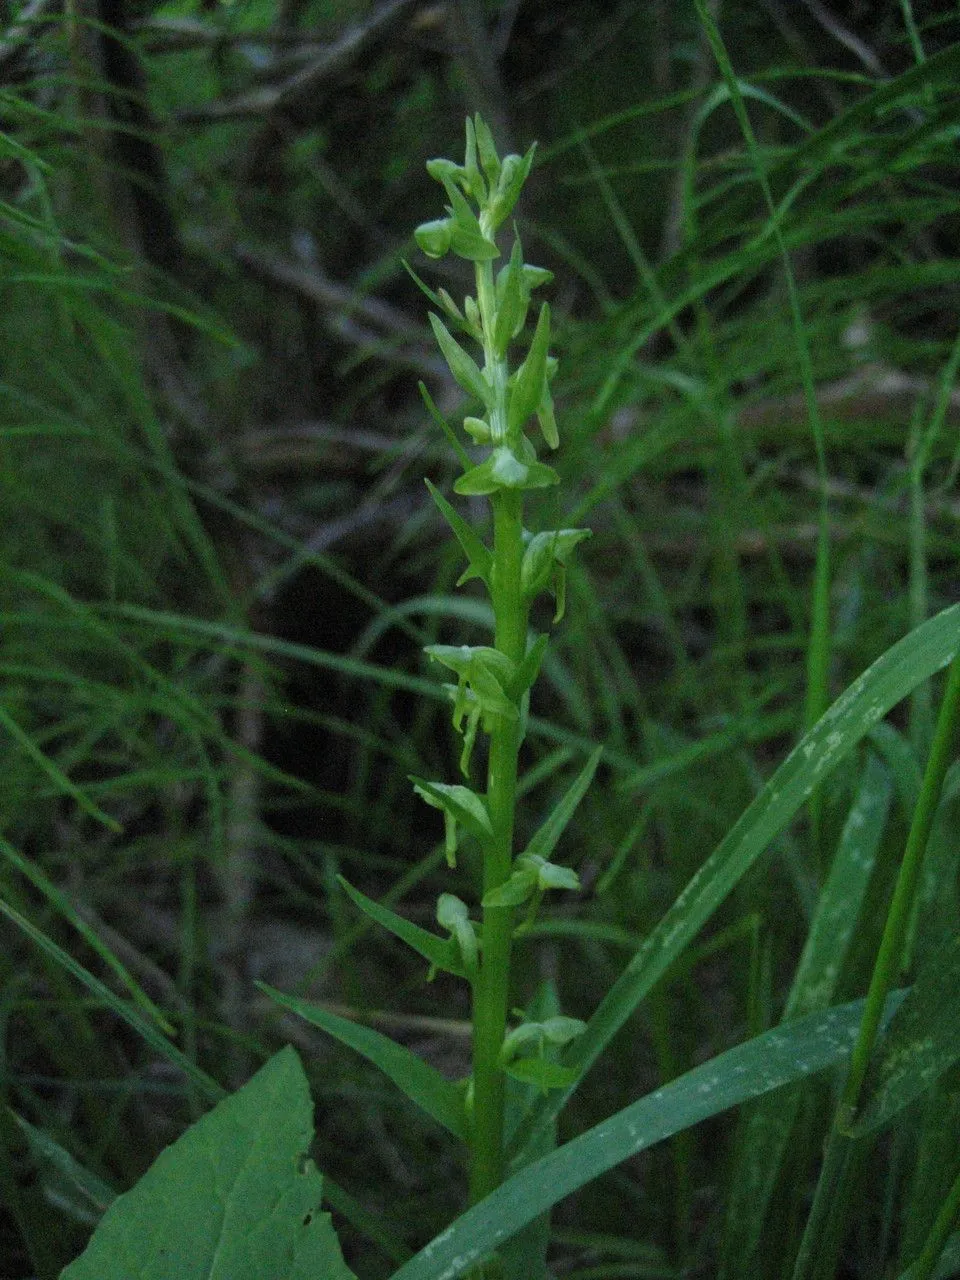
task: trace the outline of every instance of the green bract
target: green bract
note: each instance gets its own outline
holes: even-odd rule
[[[547,487],[559,483],[559,477],[555,470],[537,461],[527,462],[518,457],[508,445],[497,447],[484,462],[468,471],[454,484],[455,491],[462,496],[484,496],[492,494],[501,489],[525,490]]]
[[[475,928],[469,917],[468,907],[460,898],[454,895],[444,893],[439,896],[437,907],[437,919],[439,924],[450,933],[460,951],[466,971],[471,975],[476,972],[478,965],[478,942]]]

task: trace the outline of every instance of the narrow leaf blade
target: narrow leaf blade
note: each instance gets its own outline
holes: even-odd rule
[[[486,404],[489,398],[489,392],[478,366],[475,362],[453,337],[438,316],[431,312],[429,318],[437,342],[454,378],[464,391]]]
[[[785,828],[819,783],[843,760],[883,716],[923,681],[945,666],[960,650],[960,605],[953,605],[927,621],[891,647],[856,679],[788,756],[654,928],[603,1000],[567,1059],[583,1076],[620,1028],[776,836]],[[550,1123],[565,1105],[575,1085],[539,1103],[516,1137],[515,1149],[519,1151],[541,1125]]]
[[[550,309],[548,303],[543,303],[533,339],[527,356],[520,368],[508,404],[508,432],[520,431],[527,420],[537,409],[540,404],[546,379],[546,364],[550,335]]]
[[[489,588],[492,554],[474,530],[432,483],[429,479],[424,479],[429,491],[440,512],[450,527],[469,562],[469,568],[460,578],[458,586],[473,577],[480,577]]]
[[[534,855],[549,860],[551,855],[577,807],[591,783],[603,751],[603,747],[598,747],[594,751],[568,790],[533,837],[524,852],[527,855]]]
[[[334,1014],[306,1000],[285,995],[262,982],[256,982],[257,987],[276,1002],[363,1056],[377,1067],[412,1101],[441,1125],[459,1138],[465,1138],[463,1095],[455,1084],[445,1078],[434,1068],[400,1044],[372,1028]]]
[[[930,1088],[960,1057],[960,936],[954,936],[929,956],[920,971],[914,985],[892,1023],[880,1053],[877,1071],[879,1082],[855,1131],[859,1137],[879,1128]]]
[[[423,929],[369,898],[340,876],[339,883],[357,907],[366,915],[409,946],[436,968],[463,978],[467,977],[458,952],[450,939],[445,939]]]

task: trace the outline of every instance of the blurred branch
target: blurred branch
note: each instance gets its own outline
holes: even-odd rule
[[[894,367],[872,362],[847,376],[819,386],[816,391],[818,403],[835,417],[839,416],[847,420],[873,420],[886,417],[895,417],[908,422],[918,396],[931,396],[936,390],[931,380],[906,374]],[[801,423],[805,420],[806,410],[802,392],[791,396],[766,399],[739,409],[738,419],[742,426],[755,429],[791,422]],[[950,392],[945,420],[953,424],[960,422],[960,388]]]
[[[149,52],[162,54],[209,46],[293,46],[305,56],[316,58],[328,49],[328,42],[313,38],[303,31],[292,29],[226,31],[208,21],[185,17],[154,16],[131,25],[131,30],[143,36],[145,49]]]
[[[496,61],[496,40],[492,38],[484,12],[479,0],[457,0],[451,7],[450,29],[453,49],[464,79],[469,110],[480,112],[490,126],[501,151],[512,151],[511,129],[505,104],[507,100]]]
[[[868,45],[846,26],[818,0],[801,0],[804,5],[823,29],[839,43],[849,51],[873,74],[885,79],[889,78],[889,74],[885,69],[877,56]]]
[[[326,317],[326,328],[353,345],[373,351],[382,358],[403,367],[412,368],[431,377],[443,377],[445,371],[441,362],[421,349],[422,328],[397,309],[378,299],[359,296],[353,291],[332,281],[315,266],[307,267],[264,250],[238,243],[233,250],[236,258],[260,277],[281,285],[320,305]],[[385,346],[386,338],[355,322],[354,317],[359,317],[394,340],[400,339],[405,345],[401,348]]]
[[[346,70],[360,55],[374,39],[382,37],[393,22],[413,4],[415,0],[386,0],[366,21],[349,28],[339,40],[325,47],[303,67],[278,84],[253,89],[236,97],[179,112],[175,115],[179,123],[209,123],[230,119],[267,116],[280,111],[297,114],[307,107],[315,111],[318,92]]]
[[[7,28],[0,42],[0,70],[29,50],[31,38],[35,33],[36,26],[46,15],[48,10],[53,9],[53,0],[28,0],[19,13],[15,22]]]

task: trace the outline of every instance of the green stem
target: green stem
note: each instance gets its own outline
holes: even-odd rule
[[[958,1174],[947,1197],[942,1205],[921,1253],[911,1271],[911,1280],[930,1280],[942,1252],[954,1226],[960,1216],[960,1174]]]
[[[484,908],[482,961],[474,992],[474,1041],[473,1062],[474,1096],[473,1153],[470,1187],[471,1203],[480,1200],[499,1186],[503,1176],[504,1075],[499,1060],[507,1023],[513,915],[512,908]],[[516,662],[522,659],[525,646],[526,620],[520,594],[520,568],[522,553],[521,495],[505,492],[493,496],[494,534],[493,600],[496,623],[496,647]],[[491,733],[488,773],[487,803],[494,834],[484,865],[483,888],[485,894],[503,884],[511,875],[519,741],[519,721],[496,717]]]
[[[513,918],[513,909],[484,908],[482,961],[474,989],[473,1079],[474,1091],[470,1199],[473,1204],[490,1194],[503,1181],[505,1080],[499,1057],[507,1027]],[[521,569],[523,554],[522,493],[506,489],[492,496],[494,538],[491,594],[495,620],[495,646],[516,664],[523,659],[526,648],[527,612],[521,593]],[[483,873],[484,895],[504,883],[512,871],[520,723],[497,715],[492,722],[488,768],[487,803],[494,835],[485,858]],[[507,366],[493,348],[496,304],[490,263],[477,264],[477,292],[484,333],[485,369],[497,393],[489,419],[495,432],[506,428]]]

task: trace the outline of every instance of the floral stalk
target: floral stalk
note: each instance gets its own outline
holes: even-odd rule
[[[534,150],[501,159],[481,117],[467,121],[464,163],[441,159],[428,162],[428,172],[443,186],[449,202],[444,217],[421,225],[415,233],[418,246],[433,259],[451,252],[474,263],[476,293],[458,305],[446,290],[434,291],[414,277],[438,310],[429,316],[437,342],[455,380],[474,403],[463,421],[464,433],[487,453],[476,462],[426,398],[465,466],[453,489],[460,496],[486,496],[492,510],[492,549],[432,485],[430,491],[469,560],[460,582],[479,577],[489,593],[494,617],[493,646],[433,645],[426,652],[458,677],[449,687],[454,723],[463,740],[459,767],[468,784],[478,732],[488,736],[486,789],[414,780],[419,795],[444,813],[448,860],[455,861],[458,826],[477,839],[482,849],[481,923],[473,924],[467,906],[449,894],[442,895],[438,918],[449,931],[473,993],[473,1069],[469,1087],[470,1200],[475,1203],[497,1188],[503,1177],[505,1079],[507,1074],[545,1089],[562,1084],[563,1069],[547,1058],[547,1046],[565,1043],[583,1028],[575,1019],[557,1017],[508,1029],[511,957],[516,908],[528,903],[528,921],[546,889],[578,887],[576,873],[548,862],[556,835],[539,833],[524,852],[515,857],[514,838],[518,767],[529,695],[548,641],[529,633],[530,606],[538,594],[551,589],[557,601],[555,621],[563,614],[565,567],[576,544],[590,535],[587,529],[563,529],[532,535],[523,526],[524,493],[559,483],[558,473],[541,461],[526,431],[534,418],[549,449],[559,444],[549,383],[557,364],[549,355],[550,310],[543,302],[522,360],[510,359],[525,330],[533,292],[552,278],[549,272],[526,263],[516,233],[507,262],[494,273],[494,264],[501,256],[496,234],[511,213],[532,165]],[[463,338],[480,348],[480,362],[463,346]]]

